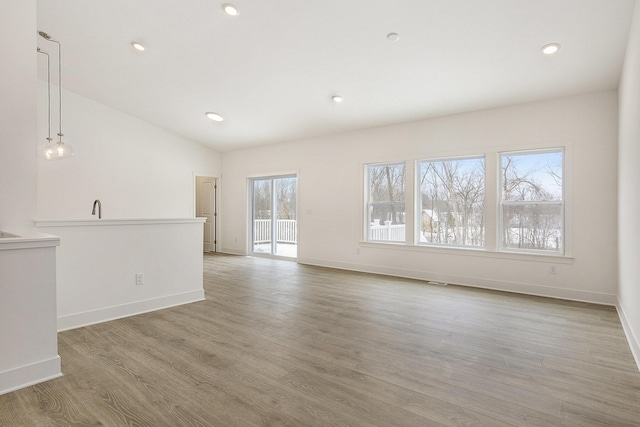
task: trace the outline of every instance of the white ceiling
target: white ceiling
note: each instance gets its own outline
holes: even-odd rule
[[[238,17],[227,16],[221,9],[226,0],[37,0],[38,28],[63,43],[63,87],[221,151],[414,120],[436,116],[593,91],[617,88],[635,0],[229,0],[241,11]],[[541,54],[540,47],[555,41],[563,46],[553,57]],[[207,111],[215,111],[226,117],[223,123],[212,122],[203,115]],[[143,54],[133,50],[129,42],[140,41],[148,48]],[[401,35],[398,42],[389,42],[385,36],[392,31]],[[340,105],[330,101],[334,93],[345,97]]]

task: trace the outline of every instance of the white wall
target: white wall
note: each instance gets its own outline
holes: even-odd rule
[[[617,148],[617,94],[612,91],[445,117],[233,152],[223,154],[223,210],[222,252],[247,253],[247,177],[251,176],[299,172],[299,262],[420,278],[544,295],[614,304],[617,278],[616,212]],[[572,258],[557,259],[548,257],[423,248],[397,248],[379,244],[362,244],[363,190],[363,163],[421,158],[442,155],[473,154],[487,150],[530,148],[537,146],[566,146],[569,150],[567,161],[571,165],[572,203],[573,215],[568,219],[570,244],[573,248]],[[558,275],[549,274],[549,265],[558,265]]]
[[[194,171],[215,174],[220,172],[220,155],[214,150],[64,89],[63,94],[63,105],[64,141],[73,145],[74,157],[57,161],[38,160],[38,219],[75,219],[90,218],[93,200],[101,199],[104,218],[161,218],[194,216]],[[38,141],[44,143],[47,137],[46,94],[46,82],[39,82]],[[53,113],[53,134],[57,133],[57,115]]]
[[[619,289],[619,308],[625,329],[637,362],[640,367],[640,188],[640,43],[640,2],[636,2],[635,11],[627,49],[624,68],[619,91],[620,95],[620,124],[618,184],[619,188]]]
[[[7,0],[2,2],[2,13],[0,13],[0,54],[2,59],[0,70],[0,229],[31,229],[36,215],[36,58],[36,0]]]
[[[0,394],[47,380],[61,375],[61,365],[57,350],[56,317],[56,285],[55,278],[57,238],[29,233],[21,239],[0,239]]]
[[[64,330],[171,306],[204,299],[202,254],[203,250],[202,227],[204,220],[191,218],[179,220],[116,220],[84,221],[72,223],[61,221],[38,222],[39,230],[60,236],[61,244],[58,249],[57,276],[57,304],[58,330]],[[138,285],[136,279],[138,273],[143,274],[144,284]]]
[[[74,146],[74,157],[56,161],[38,160],[38,219],[43,220],[91,220],[101,225],[38,226],[39,231],[60,236],[61,240],[57,258],[58,326],[62,330],[187,302],[203,299],[202,265],[203,237],[202,222],[195,224],[173,224],[165,222],[148,224],[106,225],[108,221],[137,218],[194,218],[195,172],[219,175],[221,155],[214,150],[72,92],[63,89],[64,141]],[[39,82],[38,140],[45,143],[47,134],[46,82]],[[100,199],[102,204],[102,220],[91,214],[94,199]],[[135,286],[135,273],[144,273],[149,282],[143,286]],[[53,134],[57,133],[57,115],[54,111]]]
[[[0,230],[18,232],[22,235],[30,234],[36,214],[37,177],[36,160],[36,56],[36,0],[4,0],[2,4],[0,16],[0,54],[3,62],[0,68]],[[60,375],[60,361],[57,355],[57,344],[55,326],[55,304],[51,303],[55,295],[55,247],[40,247],[32,248],[27,245],[22,249],[8,250],[6,240],[0,249],[0,394],[24,386]]]

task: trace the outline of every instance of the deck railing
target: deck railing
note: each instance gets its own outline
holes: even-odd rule
[[[405,224],[392,224],[388,223],[383,224],[371,224],[369,240],[386,241],[392,241],[401,242],[405,241]],[[297,220],[277,220],[277,243],[297,243]],[[272,221],[268,219],[259,219],[254,221],[254,244],[258,244],[271,242]]]
[[[376,221],[377,222],[371,224],[369,230],[369,239],[375,241],[386,241],[405,242],[405,231],[406,227],[405,224],[391,224],[390,221],[386,221],[384,225],[380,224]]]
[[[277,220],[277,243],[297,243],[297,220]],[[271,241],[271,234],[272,222],[268,219],[259,219],[254,221],[254,244],[266,243]]]

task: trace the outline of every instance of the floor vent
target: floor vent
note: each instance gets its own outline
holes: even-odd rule
[[[447,286],[447,283],[436,281],[428,281],[427,283],[431,285],[442,286]]]

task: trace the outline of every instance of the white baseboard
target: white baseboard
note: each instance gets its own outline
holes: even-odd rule
[[[238,249],[228,248],[222,247],[220,251],[219,252],[226,254],[234,255],[245,256],[246,254],[244,250]]]
[[[0,395],[62,376],[61,369],[61,361],[59,355],[52,358],[13,369],[8,371],[0,372]]]
[[[633,356],[635,360],[637,368],[638,368],[640,372],[640,341],[637,336],[634,332],[619,299],[616,305],[619,317]]]
[[[203,288],[198,290],[129,303],[116,306],[107,307],[95,310],[58,317],[57,322],[57,328],[59,332],[130,316],[193,302],[205,300]]]
[[[428,281],[432,280],[464,286],[546,297],[615,306],[617,302],[616,294],[610,294],[545,286],[541,285],[493,280],[475,277],[438,273],[381,266],[374,266],[362,264],[347,263],[329,260],[306,258],[298,258],[297,263],[361,272]]]

